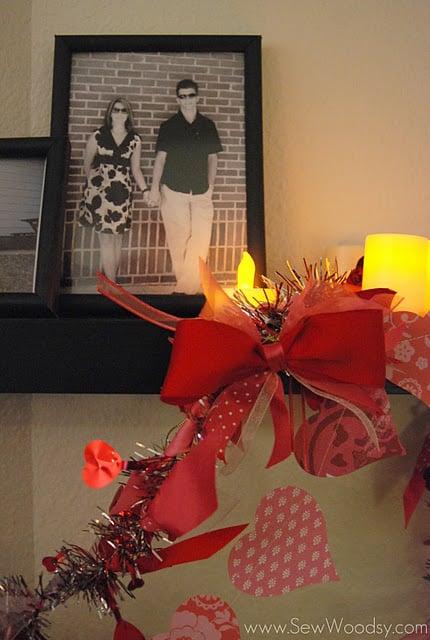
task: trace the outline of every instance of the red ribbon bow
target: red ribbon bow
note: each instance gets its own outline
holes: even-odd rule
[[[277,372],[285,370],[299,381],[317,390],[368,405],[370,401],[365,393],[354,387],[361,385],[367,387],[383,387],[385,383],[385,351],[382,310],[361,308],[356,310],[317,314],[305,317],[291,328],[285,324],[277,343],[262,345],[250,335],[234,327],[215,321],[200,319],[184,319],[177,325],[170,364],[160,397],[169,404],[187,405],[236,381],[267,370]]]

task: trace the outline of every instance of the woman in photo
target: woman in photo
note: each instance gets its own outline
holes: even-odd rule
[[[119,268],[123,234],[130,230],[132,219],[131,211],[132,195],[132,177],[144,194],[145,204],[148,199],[149,189],[140,167],[141,155],[141,138],[134,128],[131,106],[126,99],[117,97],[108,104],[103,125],[91,134],[86,146],[84,157],[84,170],[87,179],[81,204],[79,220],[81,225],[93,227],[97,233],[100,241],[101,267],[105,275],[115,282]]]

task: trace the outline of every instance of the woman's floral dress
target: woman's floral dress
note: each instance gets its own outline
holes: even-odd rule
[[[82,226],[93,226],[96,232],[115,234],[122,234],[130,229],[132,220],[131,213],[132,191],[131,166],[131,157],[140,139],[139,135],[134,132],[129,132],[121,143],[117,145],[108,127],[102,127],[95,132],[97,144],[97,151],[92,164],[90,176],[85,185],[83,198],[80,207],[79,221]]]

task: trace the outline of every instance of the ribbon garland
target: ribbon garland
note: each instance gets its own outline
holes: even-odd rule
[[[206,302],[199,318],[184,319],[165,317],[100,275],[98,291],[147,320],[174,331],[173,347],[169,367],[161,392],[161,399],[166,403],[178,405],[188,416],[172,447],[174,451],[188,447],[199,423],[204,437],[174,468],[152,501],[142,525],[147,530],[164,529],[174,539],[197,526],[216,510],[215,466],[218,458],[224,460],[226,445],[233,441],[240,446],[256,431],[266,410],[270,408],[275,437],[272,453],[267,466],[279,463],[291,454],[294,431],[285,399],[280,372],[286,372],[305,389],[318,396],[331,399],[354,412],[377,447],[378,442],[369,412],[379,415],[380,409],[369,391],[385,386],[385,340],[383,322],[383,305],[348,294],[342,299],[327,300],[324,306],[318,303],[306,309],[304,293],[296,298],[276,342],[262,344],[259,333],[254,324],[221,289],[206,266],[201,262],[201,273]],[[193,414],[198,403],[209,401],[210,407],[200,424]],[[225,415],[225,406],[233,407],[239,414]],[[183,495],[187,495],[187,510],[181,508]],[[318,309],[333,309],[318,313]]]

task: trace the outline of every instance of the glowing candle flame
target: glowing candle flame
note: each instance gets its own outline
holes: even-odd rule
[[[253,259],[249,253],[245,251],[239,264],[237,271],[237,289],[250,289],[254,288],[255,268],[255,264]]]

